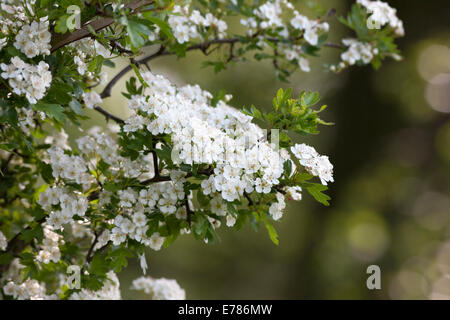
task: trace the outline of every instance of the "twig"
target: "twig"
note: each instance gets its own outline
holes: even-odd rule
[[[252,200],[247,192],[245,192],[243,193],[245,197],[248,201],[248,205],[251,206],[253,206],[254,203],[253,200]]]
[[[83,28],[78,29],[71,33],[67,33],[60,35],[54,35],[53,38],[51,52],[53,52],[62,47],[69,44],[84,38],[91,36],[91,29],[96,32],[101,30],[107,27],[113,23],[115,19],[108,17],[102,17],[102,18],[89,22],[82,27]],[[136,1],[125,6],[130,9],[134,12],[141,7],[151,4],[155,1],[153,0],[142,0]]]
[[[112,78],[103,90],[101,94],[100,95],[102,99],[104,99],[111,96],[112,87],[127,73],[132,70],[132,66],[128,65]],[[159,50],[155,53],[140,60],[134,62],[135,65],[138,66],[142,64],[145,64],[152,59],[158,56],[167,54],[169,53],[164,53],[164,48],[162,45]]]
[[[160,173],[158,165],[158,160],[157,155],[155,150],[152,150],[151,153],[152,153],[153,163],[155,177],[160,177]]]
[[[343,45],[334,43],[327,42],[326,44],[325,42],[323,46],[332,48],[341,49],[341,50],[346,48]]]
[[[94,232],[94,239],[90,247],[86,256],[86,262],[89,263],[90,263],[93,257],[92,252],[93,254],[93,250],[98,241],[98,239],[101,235],[103,233],[103,229],[99,234],[96,232]]]
[[[125,122],[124,120],[108,112],[102,108],[98,106],[95,106],[94,109],[95,110],[99,112],[105,116],[107,122],[111,119],[117,123],[120,124],[124,124]]]
[[[206,55],[211,54],[207,50],[211,45],[218,44],[230,44],[232,50],[234,44],[240,41],[240,39],[236,37],[234,38],[220,39],[216,39],[210,40],[206,42],[193,45],[187,48],[185,51],[200,50]],[[104,89],[100,95],[102,99],[110,97],[113,86],[127,73],[132,70],[132,66],[128,65],[121,70],[116,76],[114,76]],[[151,60],[161,56],[170,55],[174,54],[174,53],[167,51],[162,45],[158,51],[148,56],[136,61],[133,63],[137,66],[144,64],[146,65]],[[329,47],[340,49],[343,49],[344,47],[338,44],[330,43],[325,43],[324,46]],[[282,41],[281,39],[270,37],[265,39],[274,42],[278,42]],[[288,39],[291,40],[298,40],[301,38],[296,38],[294,39]]]

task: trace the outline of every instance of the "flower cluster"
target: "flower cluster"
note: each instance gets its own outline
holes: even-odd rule
[[[295,146],[291,147],[291,151],[299,161],[300,164],[310,173],[315,176],[319,177],[323,185],[327,185],[327,182],[333,182],[333,166],[330,162],[327,156],[323,156],[318,154],[316,150],[312,147],[305,144],[296,144]]]
[[[77,72],[82,76],[86,77],[89,84],[95,84],[93,83],[104,84],[107,80],[107,74],[104,70],[98,73],[89,70],[88,63],[98,56],[100,56],[106,59],[111,58],[111,54],[109,50],[102,45],[97,41],[93,39],[89,39],[85,38],[75,42],[70,45],[67,49],[73,56],[73,60],[77,68]]]
[[[138,112],[125,121],[124,131],[131,132],[142,130],[149,130],[152,135],[165,134],[170,134],[173,144],[173,159],[176,164],[208,164],[216,166],[208,179],[203,181],[201,185],[204,194],[214,196],[218,191],[223,199],[231,202],[243,196],[244,192],[250,193],[254,191],[266,194],[270,192],[273,186],[278,184],[283,171],[283,164],[290,156],[285,152],[278,152],[266,141],[264,131],[252,123],[250,117],[231,107],[223,101],[219,101],[215,107],[210,106],[211,95],[197,87],[187,86],[177,89],[166,79],[159,75],[155,76],[149,72],[142,74],[149,85],[151,92],[149,96],[134,96],[130,103],[130,107]]]
[[[18,110],[18,122],[19,126],[23,132],[27,135],[30,135],[30,130],[31,130],[35,129],[36,125],[34,117],[35,112],[31,109],[25,108],[21,108],[19,109]]]
[[[368,24],[373,26],[377,28],[382,27],[388,25],[392,28],[397,36],[404,36],[405,32],[404,31],[403,22],[397,17],[396,13],[396,9],[390,7],[388,3],[380,1],[362,0],[357,0],[357,2],[366,8],[371,15],[368,19]]]
[[[275,202],[270,206],[269,211],[274,220],[278,220],[282,217],[283,213],[283,209],[284,210],[286,206],[285,199],[284,195],[278,192],[277,192],[276,196],[277,202]]]
[[[13,92],[18,95],[25,95],[28,100],[31,104],[36,104],[38,100],[42,99],[45,95],[46,91],[50,86],[52,79],[52,75],[49,69],[49,65],[43,61],[40,61],[38,65],[32,65],[25,62],[18,57],[13,57],[8,65],[3,63],[0,66],[2,71],[1,76],[4,79],[8,79],[8,82]]]
[[[14,46],[22,52],[29,58],[33,58],[39,55],[50,55],[50,46],[51,34],[48,29],[49,29],[49,24],[48,17],[43,17],[45,18],[41,18],[39,22],[34,21],[29,25],[24,25],[21,29],[17,35],[15,39]]]
[[[0,38],[0,50],[3,49],[7,44],[8,40],[5,36],[5,38]]]
[[[136,159],[132,160],[128,157],[124,157],[119,154],[119,147],[117,141],[109,135],[101,131],[101,127],[93,127],[88,135],[76,139],[79,151],[86,157],[93,158],[91,164],[96,164],[96,156],[100,156],[103,161],[110,165],[109,169],[113,175],[122,175],[125,177],[136,177],[140,176],[143,179],[150,178],[154,175],[153,168],[153,161],[151,157],[145,156],[140,156]],[[86,162],[86,167],[89,165]]]
[[[2,17],[0,20],[0,30],[3,34],[7,34],[11,33],[16,35],[18,31],[24,24],[29,24],[29,19],[26,12],[33,12],[32,6],[35,4],[35,0],[28,1],[27,0],[25,4],[24,1],[4,0],[0,0],[0,8],[3,12]]]
[[[93,91],[88,91],[90,92],[84,92],[82,96],[84,102],[86,107],[90,109],[92,109],[97,105],[101,104],[102,102],[102,100],[100,96],[97,92]]]
[[[315,20],[311,20],[306,17],[307,16],[301,15],[298,11],[294,11],[294,17],[289,23],[296,29],[303,31],[304,40],[311,45],[316,46],[318,43],[320,35],[329,32],[329,26],[327,22],[320,23]]]
[[[7,240],[4,234],[0,230],[0,249],[1,251],[5,251],[7,247],[8,243],[7,244]]]
[[[12,281],[9,281],[3,288],[5,295],[11,296],[15,299],[22,300],[54,300],[57,298],[57,294],[46,295],[46,288],[45,284],[33,279],[28,278],[27,280],[19,284]]]
[[[150,277],[141,277],[136,279],[132,283],[132,289],[137,290],[144,291],[145,294],[149,295],[151,300],[186,300],[185,290],[180,287],[176,280],[166,279],[167,278],[154,279]]]
[[[121,300],[120,285],[119,279],[115,273],[110,270],[107,274],[108,279],[105,282],[103,286],[100,290],[94,291],[87,289],[82,289],[81,291],[73,293],[69,298],[71,300]]]
[[[55,146],[48,151],[50,158],[50,163],[52,167],[52,173],[55,178],[61,178],[76,182],[78,184],[82,185],[84,189],[88,189],[92,183],[92,179],[91,175],[87,173],[88,169],[88,165],[84,159],[80,156],[70,155],[65,154],[63,148]]]
[[[183,43],[188,42],[192,39],[196,38],[201,40],[205,40],[203,35],[208,33],[209,30],[215,31],[218,38],[224,38],[226,35],[226,31],[228,27],[225,21],[219,19],[210,13],[203,16],[198,10],[194,10],[189,14],[189,6],[179,7],[181,6],[175,5],[173,12],[175,14],[170,16],[168,21],[173,31],[175,37],[178,43]]]
[[[292,34],[300,33],[302,36],[295,36],[299,39],[303,38],[307,44],[314,46],[318,46],[320,35],[325,34],[329,31],[329,27],[328,23],[315,20],[311,20],[297,11],[289,1],[281,0],[277,0],[273,2],[266,2],[253,10],[253,16],[246,19],[241,19],[241,24],[247,28],[250,35],[254,34],[259,30],[265,30],[270,29],[274,32],[278,32],[281,37],[285,39],[293,38]],[[300,44],[293,44],[286,41],[277,41],[277,51],[285,56],[287,60],[296,63],[303,72],[310,72],[309,62],[305,57],[305,52]],[[268,47],[263,41],[265,36],[257,36],[262,41],[258,44],[262,47]],[[293,15],[289,22],[284,22],[283,19],[287,15]],[[288,9],[283,13],[283,8]]]
[[[63,225],[72,222],[73,217],[76,215],[80,217],[84,216],[89,204],[89,203],[86,197],[82,196],[63,188],[57,187],[51,187],[40,193],[38,203],[46,210],[51,212],[47,220],[47,223],[56,230],[61,229]]]
[[[42,242],[41,248],[36,257],[36,260],[42,263],[46,264],[51,261],[55,263],[59,261],[61,257],[61,253],[59,248],[60,240],[62,245],[65,241],[61,241],[62,236],[58,234],[53,231],[51,226],[48,225],[44,227],[44,238]]]
[[[378,55],[378,49],[374,47],[369,43],[361,42],[355,39],[343,39],[342,42],[347,48],[347,50],[341,54],[342,61],[348,65],[353,65],[360,60],[363,64],[369,64],[372,60],[377,53]]]
[[[158,233],[153,233],[149,238],[147,235],[147,231],[148,227],[147,224],[148,220],[142,211],[138,211],[133,213],[132,214],[130,210],[125,212],[129,213],[130,219],[124,215],[119,215],[115,218],[114,222],[114,226],[109,236],[109,238],[114,245],[119,245],[127,240],[127,236],[128,237],[142,243],[147,246],[154,250],[160,250],[164,242],[164,237],[160,237]]]

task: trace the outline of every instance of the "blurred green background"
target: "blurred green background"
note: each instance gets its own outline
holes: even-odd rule
[[[297,94],[304,89],[318,91],[329,108],[321,115],[325,120],[334,122],[335,126],[323,127],[320,135],[306,138],[298,136],[296,140],[312,144],[320,153],[329,155],[335,167],[335,183],[330,185],[331,207],[325,207],[311,200],[307,193],[299,203],[290,203],[284,217],[275,226],[280,236],[280,246],[273,245],[263,227],[256,233],[249,226],[238,232],[223,226],[219,231],[221,241],[208,245],[183,235],[166,250],[148,252],[149,274],[154,277],[174,278],[186,291],[188,299],[419,299],[437,298],[450,299],[450,10],[448,0],[418,1],[389,1],[405,24],[406,36],[397,42],[405,57],[403,62],[386,61],[378,72],[369,67],[352,68],[338,75],[323,71],[323,62],[337,61],[339,53],[329,48],[320,58],[312,59],[312,73],[298,71],[287,84],[277,81],[271,64],[258,62],[239,63],[216,75],[211,68],[200,68],[206,58],[199,53],[190,52],[185,60],[166,56],[150,63],[153,73],[161,73],[177,84],[198,84],[204,89],[214,92],[224,89],[235,96],[230,103],[238,107],[253,104],[262,109],[269,109],[278,87],[292,87]],[[129,290],[132,280],[143,275],[136,261],[131,261],[129,267],[119,275],[124,299],[145,299],[144,293]],[[105,108],[118,115],[124,116],[128,113],[125,100],[120,94],[124,87],[124,81],[116,86],[113,97],[104,102]],[[366,286],[366,268],[373,263],[381,267],[382,290],[368,290]],[[326,8],[336,7],[338,15],[344,15],[353,1],[324,1],[317,1]],[[335,40],[350,35],[332,18],[330,25]],[[91,125],[105,122],[101,116],[92,113]],[[299,1],[298,7],[307,14],[306,1]],[[110,71],[111,77],[120,69]]]

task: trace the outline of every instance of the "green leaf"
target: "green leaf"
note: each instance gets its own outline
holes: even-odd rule
[[[150,15],[153,13],[149,12],[145,12],[143,15],[145,18],[151,22],[159,27],[161,32],[169,38],[173,38],[172,30],[169,24],[163,20],[160,19]]]
[[[78,100],[73,99],[69,104],[69,107],[77,114],[81,116],[84,116],[83,109],[82,111],[82,106]]]
[[[284,162],[283,167],[285,174],[286,177],[289,177],[291,175],[292,171],[292,161],[288,160]]]
[[[122,247],[118,249],[113,251],[112,251],[108,254],[108,258],[111,258],[111,263],[110,265],[115,272],[118,273],[122,270],[122,268],[127,266],[128,264],[127,258],[129,258],[133,257],[133,255],[129,249]]]
[[[43,231],[42,226],[38,224],[34,228],[26,230],[25,230],[19,235],[19,239],[24,241],[27,243],[31,242],[34,238],[35,239],[39,241],[42,240],[43,236]]]
[[[3,264],[8,264],[10,262],[14,259],[14,255],[13,257],[10,253],[4,253],[0,254],[0,266],[1,264],[5,265]]]
[[[302,100],[302,104],[308,107],[310,107],[314,105],[320,100],[319,93],[317,92],[305,92],[301,99]]]
[[[145,24],[145,20],[134,17],[133,18],[127,19],[125,17],[127,32],[132,45],[134,48],[138,48],[142,47],[145,43],[146,41],[144,37],[144,35],[151,33],[151,31]]]
[[[60,122],[64,122],[66,116],[64,113],[64,109],[61,105],[57,104],[51,104],[40,101],[36,104],[31,106],[37,111],[44,111],[47,116]]]
[[[265,220],[264,223],[267,230],[270,238],[272,242],[276,245],[278,245],[279,244],[278,235],[275,229],[272,225],[268,220]]]
[[[60,18],[56,21],[55,28],[55,32],[60,33],[66,33],[68,30],[67,25],[67,21],[68,15],[63,15],[59,17]]]
[[[204,193],[200,190],[198,191],[197,192],[197,200],[199,204],[203,207],[206,207],[209,203],[209,198],[203,194]]]
[[[39,166],[41,175],[45,182],[49,184],[53,183],[54,179],[52,172],[53,172],[52,169],[51,165],[41,161],[40,163],[39,161]]]
[[[307,187],[307,191],[319,202],[325,205],[325,206],[329,206],[329,202],[328,201],[332,198],[327,195],[321,192],[328,189],[328,187],[320,184],[309,184],[311,185]]]
[[[99,254],[101,253],[96,252],[93,257],[91,261],[90,268],[90,272],[91,274],[104,275],[109,271],[108,261],[105,259],[105,255]]]

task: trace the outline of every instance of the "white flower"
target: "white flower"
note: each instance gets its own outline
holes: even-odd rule
[[[103,286],[100,290],[94,291],[87,289],[83,289],[79,292],[74,293],[68,298],[71,300],[121,300],[120,288],[120,284],[119,280],[117,276],[112,270],[107,273],[108,280],[104,282]]]
[[[143,274],[146,274],[146,271],[148,267],[147,264],[145,256],[145,253],[139,255],[140,266],[143,272]]]
[[[302,199],[302,196],[301,191],[302,191],[301,187],[297,186],[292,186],[294,187],[286,187],[285,190],[288,196],[289,197],[293,200],[298,201]]]
[[[299,60],[299,66],[302,71],[306,72],[310,72],[311,69],[310,68],[309,62],[306,58],[300,57]]]
[[[126,240],[126,235],[122,230],[122,229],[118,227],[114,227],[110,235],[110,239],[113,243],[115,245],[119,245]]]
[[[149,277],[140,277],[140,278],[133,280],[131,288],[135,290],[141,290],[150,296],[150,300],[184,300],[186,297],[185,292],[179,285],[175,280],[171,280],[163,278],[158,279],[154,279]]]
[[[145,226],[147,222],[146,216],[141,212],[136,212],[138,213],[134,213],[132,217],[133,222],[136,226],[141,227]]]
[[[159,251],[161,248],[165,240],[165,238],[160,236],[159,233],[155,233],[148,239],[145,240],[147,241],[144,241],[150,248],[156,251]]]
[[[52,75],[49,69],[49,65],[43,61],[40,61],[38,65],[27,64],[18,57],[13,57],[11,60],[9,65],[3,64],[5,63],[0,64],[0,68],[2,69],[1,77],[8,80],[8,82],[16,95],[25,95],[28,101],[32,104],[34,104],[45,96],[46,91],[50,86],[52,79]]]
[[[24,25],[16,36],[14,44],[15,47],[20,50],[29,58],[33,58],[38,55],[49,55],[51,46],[50,47],[51,34],[48,29],[49,27],[49,23],[48,19],[43,18],[40,22],[34,21],[29,25]]]
[[[319,155],[313,147],[308,146],[305,144],[297,144],[290,148],[293,153],[299,161],[302,166],[304,166],[307,171],[313,175],[319,177],[323,185],[327,185],[327,182],[333,182],[333,166],[330,162],[327,156],[323,156]]]
[[[387,24],[392,28],[397,36],[404,36],[403,22],[397,17],[396,13],[396,9],[390,7],[388,3],[380,1],[361,0],[357,0],[357,4],[358,3],[365,7],[370,15],[368,19],[368,25],[374,28],[378,28],[386,25]]]
[[[0,41],[0,50],[3,49],[7,44],[8,40],[5,36],[5,38],[1,38]]]
[[[1,251],[5,251],[8,245],[7,239],[6,238],[2,231],[0,231],[0,249]]]
[[[344,45],[348,47],[346,51],[341,54],[341,59],[349,65],[354,65],[357,61],[361,61],[365,64],[370,63],[374,57],[378,49],[372,47],[369,43],[364,43],[359,41],[355,39],[343,39],[342,41]]]
[[[102,103],[102,99],[98,93],[93,91],[89,91],[91,92],[87,92],[83,93],[82,97],[85,104],[87,108],[93,109],[96,105],[98,105]]]
[[[226,224],[228,227],[232,227],[234,226],[236,222],[236,218],[230,214],[229,213],[226,217]]]

